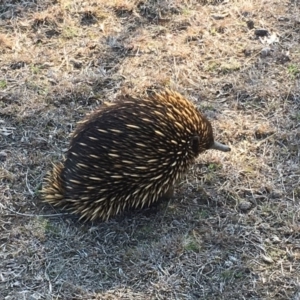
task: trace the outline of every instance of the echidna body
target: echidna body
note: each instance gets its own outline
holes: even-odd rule
[[[42,193],[44,200],[54,205],[61,206],[75,213],[88,220],[99,218],[106,220],[126,209],[148,206],[166,195],[170,194],[176,181],[185,174],[198,155],[207,149],[216,149],[230,152],[230,148],[214,141],[212,127],[209,121],[198,111],[194,105],[178,93],[167,90],[162,93],[140,99],[127,97],[95,111],[83,121],[79,123],[72,137],[69,149],[63,162],[56,165],[46,178]]]

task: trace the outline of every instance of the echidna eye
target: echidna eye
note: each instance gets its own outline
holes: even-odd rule
[[[200,153],[199,152],[199,149],[200,137],[198,136],[193,136],[191,141],[192,151],[196,154]]]

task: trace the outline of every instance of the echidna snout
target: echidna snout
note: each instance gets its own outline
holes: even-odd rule
[[[216,141],[214,141],[213,145],[209,148],[212,149],[219,150],[225,152],[231,151],[231,148],[226,145],[223,144]]]

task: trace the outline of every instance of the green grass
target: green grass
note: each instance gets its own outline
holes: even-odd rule
[[[0,80],[0,89],[5,89],[7,86],[7,82],[4,80]]]

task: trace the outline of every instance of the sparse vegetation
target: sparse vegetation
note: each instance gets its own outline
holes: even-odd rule
[[[288,66],[288,72],[292,77],[296,77],[300,72],[299,67],[296,65],[292,64]]]
[[[7,86],[7,84],[5,80],[0,80],[0,89],[5,89]]]
[[[300,249],[300,176],[299,91],[300,41],[299,28],[300,0],[181,1],[177,0],[49,1],[18,1],[6,0],[0,6],[0,245],[0,299],[7,299],[228,299],[299,299]],[[167,87],[175,89],[196,103],[213,123],[217,139],[231,145],[232,153],[209,152],[201,156],[176,190],[176,197],[169,203],[161,203],[158,207],[128,213],[105,223],[80,223],[77,219],[40,202],[38,196],[43,177],[51,167],[51,162],[61,160],[76,122],[104,101],[111,101],[123,94],[140,95],[150,90]]]

